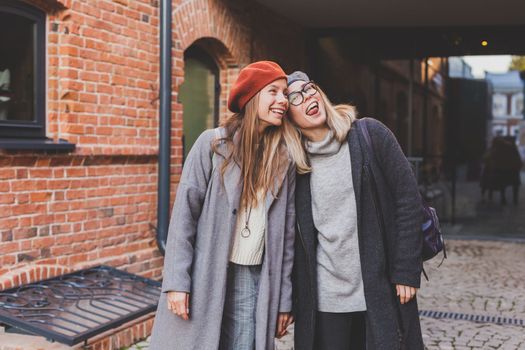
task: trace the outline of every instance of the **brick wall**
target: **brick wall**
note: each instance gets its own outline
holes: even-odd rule
[[[39,151],[0,151],[0,289],[6,288],[98,264],[108,264],[147,277],[160,278],[163,259],[157,249],[154,230],[156,223],[158,130],[159,62],[159,0],[101,0],[96,2],[75,0],[27,0],[47,13],[47,69],[46,112],[47,136],[56,140],[63,139],[76,144],[76,150],[68,154]],[[172,203],[182,168],[182,105],[177,101],[179,87],[184,81],[184,50],[193,45],[200,45],[215,59],[219,67],[221,84],[220,115],[225,115],[228,92],[241,67],[254,59],[275,59],[287,69],[302,67],[304,59],[300,28],[279,18],[256,3],[250,4],[240,0],[192,0],[173,2],[173,38]],[[276,33],[287,33],[276,41]]]
[[[158,4],[153,1],[104,1],[95,2],[75,1],[33,1],[34,5],[47,12],[47,95],[47,136],[56,140],[60,138],[76,144],[77,148],[73,154],[58,154],[42,152],[18,152],[0,151],[0,289],[86,267],[104,263],[149,277],[159,277],[163,260],[157,250],[151,225],[155,223],[156,207],[157,150],[158,42]]]
[[[64,139],[77,145],[73,153],[0,150],[0,290],[100,264],[106,264],[155,279],[161,278],[163,259],[157,248],[155,236],[157,193],[159,64],[159,0],[105,0],[91,1],[69,0],[26,0],[47,13],[46,78],[46,116],[47,136],[55,140]],[[184,50],[195,44],[203,48],[217,61],[221,86],[220,116],[227,114],[226,99],[240,68],[255,59],[273,59],[281,62],[286,69],[300,68],[304,60],[300,28],[279,18],[256,3],[239,0],[190,0],[173,2],[173,72],[171,200],[173,202],[182,167],[182,133],[183,107],[178,101],[178,90],[184,79]],[[148,319],[137,326],[124,328],[116,334],[108,335],[90,345],[92,349],[116,349],[146,336],[150,332],[152,320]],[[6,333],[1,340],[7,348],[32,349],[25,341]],[[276,41],[276,33],[288,33]]]

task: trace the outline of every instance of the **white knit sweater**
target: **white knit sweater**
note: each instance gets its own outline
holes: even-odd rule
[[[251,214],[249,208],[240,210],[237,219],[236,228],[234,232],[234,240],[230,257],[231,262],[241,265],[257,265],[262,264],[265,242],[265,235],[266,215],[264,197],[261,193],[259,196],[258,206],[251,208]],[[243,237],[240,232],[245,228],[247,215],[249,214],[248,226],[250,233],[248,237]]]

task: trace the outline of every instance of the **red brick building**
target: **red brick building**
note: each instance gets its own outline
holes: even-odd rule
[[[106,264],[154,279],[160,279],[163,260],[156,243],[158,135],[159,115],[159,0],[3,0],[0,4],[0,26],[5,40],[0,53],[0,290],[95,265]],[[185,152],[191,145],[192,135],[217,123],[217,119],[226,113],[226,100],[230,86],[242,66],[257,59],[275,59],[288,71],[299,69],[319,69],[309,62],[306,49],[307,33],[300,27],[278,16],[257,3],[238,0],[191,0],[173,2],[173,79],[171,177],[173,202]],[[406,72],[384,63],[381,74],[364,64],[354,64],[344,61],[343,68],[355,75],[361,74],[359,79],[332,81],[325,79],[327,92],[341,85],[348,93],[368,100],[350,98],[367,114],[380,114],[387,124],[395,125],[396,94],[407,89]],[[105,341],[103,348],[117,348],[146,335],[152,321],[148,321],[125,339]],[[377,96],[373,81],[381,81],[379,105],[370,96]],[[337,76],[339,66],[325,67],[324,74]],[[436,103],[440,109],[444,99],[437,88]],[[421,97],[415,97],[414,106],[421,106]],[[207,98],[204,102],[194,99],[202,94]],[[396,132],[404,132],[402,125]]]
[[[0,3],[1,26],[13,32],[0,56],[0,71],[9,70],[10,79],[3,93],[9,100],[0,102],[5,114],[0,123],[0,249],[0,290],[90,266],[106,264],[159,280],[163,261],[155,240],[157,180],[159,68],[159,0],[44,1],[26,1],[10,0]],[[229,87],[241,66],[260,58],[277,59],[288,69],[300,66],[303,59],[299,31],[265,9],[252,4],[248,6],[242,1],[198,1],[173,2],[173,51],[172,192],[175,192],[182,164],[183,105],[178,102],[178,91],[184,80],[184,51],[197,47],[215,62],[220,86],[218,111],[226,113],[225,102]],[[24,134],[28,124],[34,127],[31,134]],[[27,88],[36,92],[28,97]],[[24,78],[26,84],[18,84]]]

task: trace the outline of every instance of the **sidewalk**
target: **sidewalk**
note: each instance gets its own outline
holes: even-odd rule
[[[418,299],[421,316],[421,323],[424,341],[427,350],[488,350],[492,349],[511,350],[525,350],[525,190],[523,185],[520,191],[520,202],[518,206],[513,205],[509,189],[507,195],[507,205],[501,206],[499,199],[499,194],[494,192],[493,201],[481,200],[478,183],[473,182],[458,183],[457,206],[457,220],[455,225],[446,224],[442,226],[447,240],[448,258],[440,268],[436,267],[441,260],[440,255],[424,265],[431,281],[423,280]],[[276,350],[293,350],[292,334],[276,342]],[[131,348],[131,350],[148,350],[148,341]]]
[[[447,244],[449,257],[440,268],[436,267],[440,261],[439,256],[425,265],[430,281],[423,281],[419,294],[419,307],[421,311],[421,323],[424,340],[427,350],[488,350],[492,349],[511,350],[525,350],[525,243],[520,243],[466,240],[449,240]],[[289,336],[277,342],[275,350],[293,350],[293,337]],[[136,345],[132,350],[148,350],[148,341]],[[485,322],[476,322],[459,318],[469,319],[476,317]]]
[[[424,281],[419,292],[419,306],[422,314],[421,321],[425,344],[429,350],[468,349],[493,349],[512,350],[525,349],[525,244],[519,243],[465,240],[448,240],[449,257],[440,268],[436,268],[440,259],[436,259],[425,265],[430,281]],[[476,322],[457,319],[461,317],[470,319],[473,315],[486,322]],[[430,314],[435,317],[425,317]]]

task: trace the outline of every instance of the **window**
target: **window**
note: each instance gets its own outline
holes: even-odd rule
[[[505,117],[507,113],[507,96],[502,94],[494,94],[493,97],[493,105],[492,110],[494,118],[495,117]]]
[[[0,5],[0,33],[2,33],[0,41],[0,138],[45,138],[45,12],[20,1],[4,0]]]
[[[517,93],[512,96],[512,108],[511,112],[512,116],[518,118],[522,118],[523,116],[523,106],[524,102],[523,97],[523,93]]]

